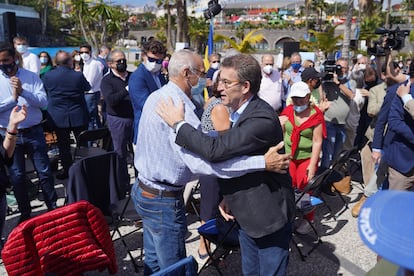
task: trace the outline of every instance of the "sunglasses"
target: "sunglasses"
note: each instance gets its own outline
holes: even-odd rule
[[[148,61],[151,62],[156,62],[158,64],[162,64],[163,59],[155,59],[157,58],[148,57]]]
[[[128,61],[125,59],[120,59],[113,62],[116,62],[114,63],[121,64],[125,63]]]
[[[78,53],[83,54],[84,53],[89,54],[89,51],[81,51]]]

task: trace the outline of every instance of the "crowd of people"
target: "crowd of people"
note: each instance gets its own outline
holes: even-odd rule
[[[361,159],[362,181],[365,185],[364,194],[352,210],[352,215],[357,218],[365,201],[380,189],[414,191],[414,181],[414,92],[410,85],[414,80],[414,67],[411,63],[403,66],[393,60],[389,52],[384,60],[359,55],[352,61],[339,57],[323,71],[315,67],[315,61],[303,60],[299,52],[286,57],[281,68],[276,68],[273,54],[264,54],[258,59],[231,49],[222,55],[214,52],[209,58],[210,67],[206,69],[202,57],[189,48],[168,54],[164,44],[156,40],[151,40],[142,45],[142,60],[135,72],[129,72],[124,51],[101,46],[95,58],[91,45],[80,45],[79,50],[71,53],[59,50],[53,58],[44,50],[37,56],[28,51],[28,41],[23,37],[15,37],[14,45],[0,44],[0,84],[2,91],[0,98],[0,180],[0,231],[5,217],[5,200],[6,186],[11,185],[18,204],[21,222],[31,217],[31,207],[25,180],[25,157],[32,159],[48,210],[56,209],[57,196],[54,186],[55,180],[50,168],[43,126],[56,132],[62,170],[55,177],[62,180],[67,178],[72,163],[71,134],[77,137],[82,131],[107,126],[111,133],[113,148],[120,160],[119,176],[126,187],[132,178],[128,173],[127,159],[130,146],[134,148],[135,180],[130,193],[135,207],[143,222],[145,255],[144,274],[149,275],[186,257],[185,240],[187,229],[183,192],[188,182],[199,179],[201,194],[200,218],[203,223],[221,214],[227,220],[236,220],[240,227],[239,236],[242,258],[242,270],[245,275],[286,275],[291,233],[306,234],[312,229],[310,223],[295,220],[295,191],[302,191],[311,179],[328,168],[343,150],[358,149]],[[200,238],[198,257],[202,260],[208,257],[209,243]],[[314,211],[307,215],[307,221],[314,223]],[[11,184],[4,168],[7,164]]]

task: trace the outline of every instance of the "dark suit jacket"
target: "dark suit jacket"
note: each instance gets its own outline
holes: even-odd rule
[[[386,133],[386,128],[391,105],[393,100],[396,96],[396,92],[400,84],[394,84],[388,88],[382,105],[378,114],[376,124],[375,123],[374,135],[372,144],[372,148],[376,149],[380,149],[384,150],[388,146],[390,139],[390,134]]]
[[[247,174],[243,176],[231,179],[219,179],[220,190],[242,229],[252,237],[257,238],[270,234],[278,230],[291,221],[295,209],[293,191],[290,176],[286,174],[280,174],[264,171]],[[184,124],[178,131],[176,143],[181,146],[213,162],[225,160],[238,156],[251,155],[262,155],[271,147],[283,140],[283,133],[276,113],[266,102],[254,96],[234,126],[227,132],[217,137],[211,137],[194,128],[188,124]]]
[[[389,132],[392,134],[392,138],[386,150],[384,157],[388,165],[401,173],[406,174],[410,172],[414,167],[414,120],[410,114],[404,109],[404,105],[400,97],[394,97],[391,106],[388,119]],[[411,86],[410,94],[414,96],[414,86]]]
[[[58,128],[66,128],[83,126],[88,124],[89,120],[88,111],[84,96],[84,92],[90,90],[90,86],[89,83],[81,72],[77,72],[69,68],[62,66],[58,66],[57,68],[46,73],[43,78],[44,85],[48,98],[48,121]]]
[[[142,63],[132,74],[129,79],[128,85],[130,97],[134,111],[134,139],[133,141],[135,145],[138,133],[138,129],[139,121],[141,116],[142,110],[146,100],[151,93],[158,89],[158,87],[155,82],[153,78],[152,73],[147,70]],[[166,80],[161,73],[158,73],[158,77],[162,86],[166,84]]]

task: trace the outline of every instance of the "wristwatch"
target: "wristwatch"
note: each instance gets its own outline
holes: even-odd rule
[[[176,132],[177,134],[177,128],[180,123],[184,121],[185,120],[181,120],[179,121],[174,123],[172,127],[175,134]]]

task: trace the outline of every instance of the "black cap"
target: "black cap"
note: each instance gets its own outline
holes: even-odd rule
[[[308,67],[303,70],[301,74],[302,81],[306,82],[307,80],[312,79],[322,78],[326,76],[326,72],[320,72],[316,71],[313,67]]]

